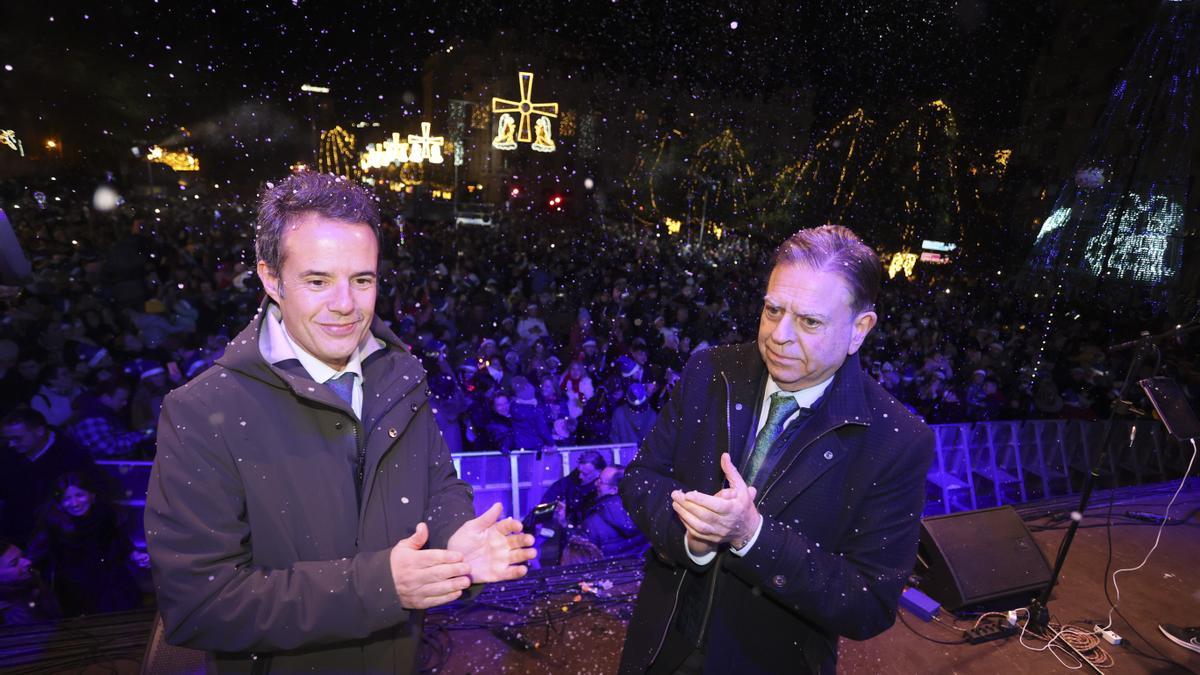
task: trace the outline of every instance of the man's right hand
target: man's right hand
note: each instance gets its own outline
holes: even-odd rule
[[[428,529],[425,523],[419,523],[413,535],[398,542],[390,551],[390,566],[394,584],[402,606],[408,609],[423,609],[448,603],[460,597],[463,591],[470,586],[470,566],[464,562],[461,553],[437,549],[422,550],[428,539]]]

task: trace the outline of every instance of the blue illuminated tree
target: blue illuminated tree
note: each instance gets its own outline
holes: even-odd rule
[[[1200,64],[1200,3],[1195,0],[1167,0],[1162,3],[1150,27],[1125,66],[1074,173],[1065,182],[1039,233],[1029,260],[1031,271],[1058,278],[1058,284],[1108,291],[1119,287],[1133,292],[1125,294],[1130,302],[1146,297],[1145,291],[1158,287],[1176,290],[1182,276],[1186,240],[1185,213],[1189,192],[1192,115]]]

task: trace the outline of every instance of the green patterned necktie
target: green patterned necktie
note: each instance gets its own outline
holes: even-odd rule
[[[782,431],[786,420],[799,410],[799,405],[793,396],[789,396],[782,392],[777,392],[771,395],[767,422],[757,435],[751,460],[746,472],[745,480],[748,485],[753,485],[760,469],[769,453],[771,447]]]

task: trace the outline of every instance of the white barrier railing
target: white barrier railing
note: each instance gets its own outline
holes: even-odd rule
[[[947,513],[1071,494],[1080,489],[1083,477],[1100,454],[1099,443],[1103,422],[1071,420],[1028,420],[934,425],[936,457],[928,475],[926,514]],[[638,449],[630,443],[562,447],[544,454],[533,451],[455,453],[452,457],[459,476],[474,487],[476,508],[482,511],[498,500],[505,506],[505,513],[521,517],[537,504],[548,486],[573,470],[579,455],[587,450],[599,452],[607,463],[629,464]],[[1168,437],[1160,423],[1148,421],[1116,421],[1102,481],[1108,487],[1156,482],[1178,476],[1186,460],[1179,444]],[[122,483],[125,495],[123,505],[142,507],[152,461],[99,461]]]

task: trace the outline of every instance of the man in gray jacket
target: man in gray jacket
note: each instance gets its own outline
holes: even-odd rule
[[[371,194],[340,177],[305,172],[293,175],[265,191],[258,213],[256,244],[259,272],[268,296],[256,317],[209,370],[166,397],[159,422],[158,451],[147,498],[146,535],[167,642],[208,651],[208,672],[323,671],[415,672],[423,610],[458,598],[473,583],[516,579],[526,572],[525,562],[533,557],[532,540],[512,518],[501,520],[499,503],[475,519],[470,487],[458,478],[430,408],[425,372],[373,311],[376,297],[379,215]]]

